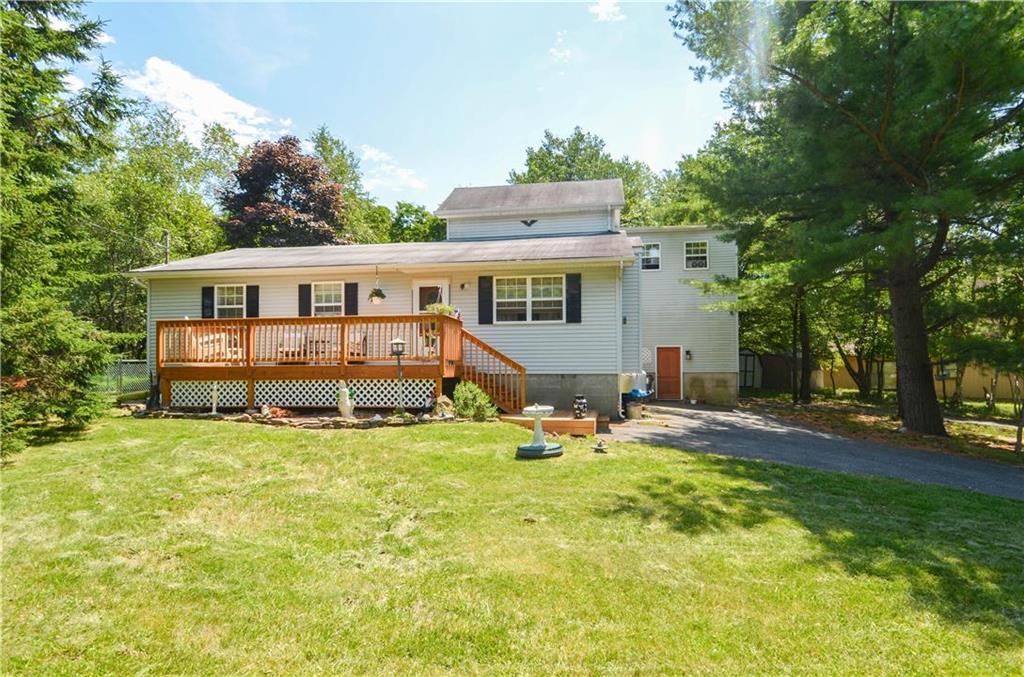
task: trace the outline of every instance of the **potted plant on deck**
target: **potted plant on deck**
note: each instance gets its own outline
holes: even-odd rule
[[[437,348],[437,344],[440,328],[440,323],[433,322],[428,324],[423,325],[423,337],[425,346],[435,352]],[[441,303],[432,303],[425,307],[426,313],[434,315],[443,316],[457,317],[457,311],[452,305]]]

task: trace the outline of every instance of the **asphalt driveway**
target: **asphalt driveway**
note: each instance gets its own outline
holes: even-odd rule
[[[663,425],[629,423],[612,427],[611,435],[615,440],[644,442],[744,458],[759,459],[852,474],[882,476],[959,488],[1024,501],[1024,468],[981,459],[904,448],[845,437],[804,427],[764,413],[740,410],[715,410],[698,407],[666,405],[652,405],[647,408]]]

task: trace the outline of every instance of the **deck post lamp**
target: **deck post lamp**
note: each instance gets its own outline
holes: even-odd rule
[[[390,347],[391,355],[396,357],[397,363],[398,399],[398,404],[397,409],[400,413],[404,413],[403,373],[401,360],[406,351],[406,341],[400,337],[396,337],[390,343]]]

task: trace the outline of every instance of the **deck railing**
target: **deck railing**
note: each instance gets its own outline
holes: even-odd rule
[[[526,372],[522,365],[468,332],[457,318],[433,315],[396,315],[388,316],[340,316],[320,317],[157,320],[156,360],[162,391],[169,402],[169,380],[197,378],[197,371],[211,375],[213,367],[226,377],[249,380],[250,400],[254,378],[321,378],[325,370],[343,379],[348,374],[361,374],[356,378],[395,378],[397,371],[395,358],[391,354],[391,340],[401,337],[407,345],[402,360],[423,377],[436,378],[440,394],[442,378],[460,376],[481,386],[504,411],[520,411],[525,404]]]
[[[467,331],[462,330],[462,367],[461,374],[463,379],[471,381],[487,392],[498,406],[508,412],[518,412],[525,406],[526,394],[526,370],[522,365]]]
[[[190,365],[248,366],[297,365],[344,365],[394,361],[391,351],[391,340],[402,337],[406,343],[403,362],[457,365],[461,348],[461,321],[451,317],[431,315],[399,315],[395,316],[353,316],[286,318],[255,318],[157,321],[158,367]]]

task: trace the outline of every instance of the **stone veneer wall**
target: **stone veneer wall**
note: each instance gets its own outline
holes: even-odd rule
[[[710,372],[688,373],[684,372],[684,397],[716,405],[733,405],[737,403],[738,383],[738,374],[734,372]]]

